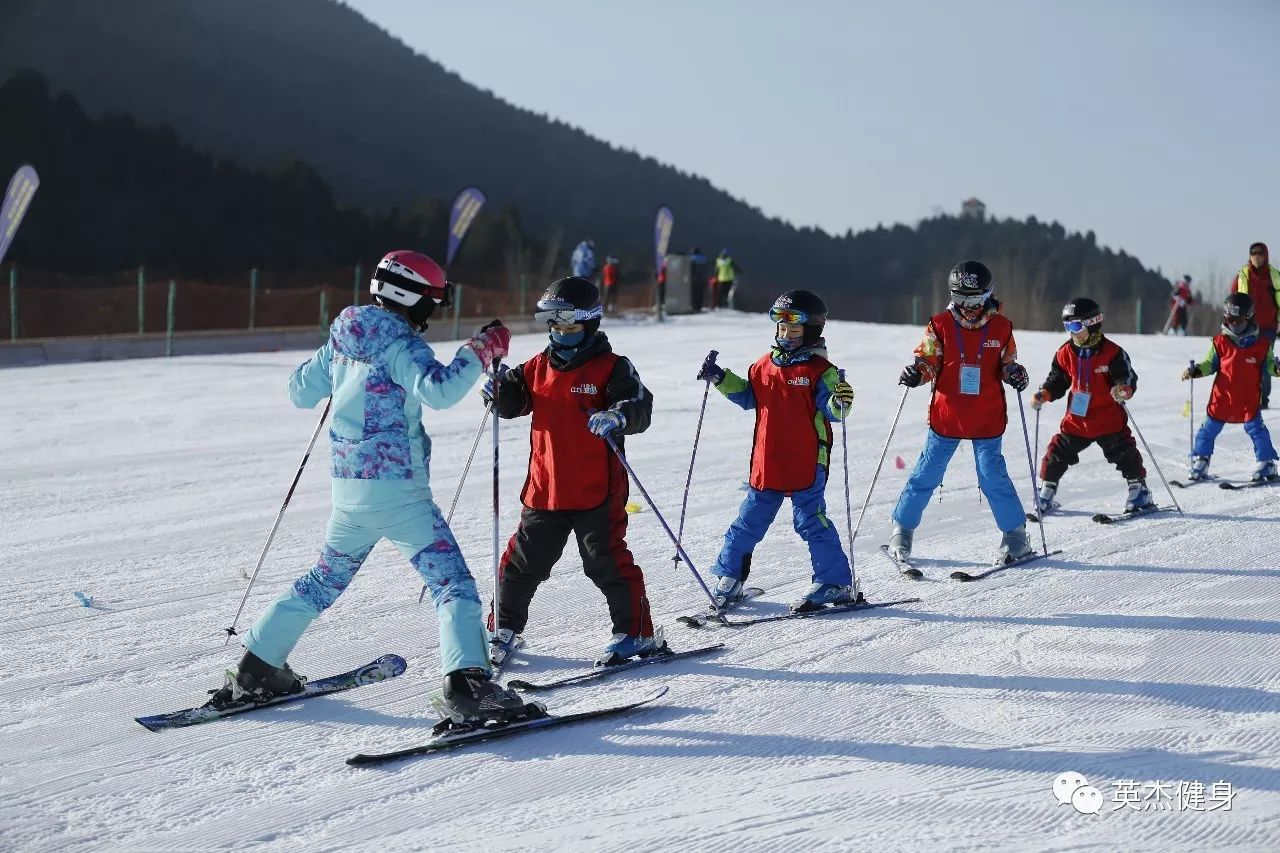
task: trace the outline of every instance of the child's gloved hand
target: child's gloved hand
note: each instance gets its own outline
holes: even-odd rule
[[[708,354],[704,360],[696,379],[700,381],[707,381],[717,385],[724,379],[725,371],[717,365],[716,360],[718,355],[718,351],[712,350]]]
[[[589,418],[587,424],[588,428],[593,434],[603,437],[626,426],[626,420],[622,413],[613,409],[593,413]]]
[[[1123,403],[1132,397],[1134,390],[1131,386],[1120,384],[1112,386],[1111,393],[1114,400],[1119,403]]]
[[[1184,381],[1195,378],[1200,378],[1202,375],[1199,365],[1193,364],[1184,370],[1181,375],[1181,380]]]
[[[835,386],[833,390],[833,396],[843,411],[847,410],[852,404],[854,397],[854,390],[850,384],[841,379]]]
[[[486,374],[486,380],[482,388],[481,393],[482,398],[487,405],[492,403],[495,396],[495,378],[492,372]],[[510,369],[509,366],[503,363],[499,363],[497,368],[498,372],[497,378],[498,382]]]
[[[502,324],[500,320],[494,320],[476,332],[467,344],[475,353],[486,371],[494,360],[503,358],[508,354],[511,337],[511,331]]]
[[[1030,405],[1033,410],[1039,410],[1046,402],[1050,402],[1052,398],[1048,392],[1042,388],[1033,393]]]
[[[900,375],[898,384],[911,388],[919,386],[924,379],[918,365],[912,364],[903,369]]]
[[[1019,392],[1023,392],[1029,384],[1029,377],[1025,367],[1015,362],[1013,362],[1005,366],[1003,373],[1003,378],[1005,382]]]

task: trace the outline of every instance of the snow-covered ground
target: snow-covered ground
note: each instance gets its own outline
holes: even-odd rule
[[[632,517],[630,543],[646,573],[655,611],[675,648],[723,639],[725,652],[545,696],[555,712],[670,685],[660,704],[626,716],[369,770],[345,766],[349,754],[408,746],[428,736],[438,676],[432,609],[417,603],[419,580],[389,544],[380,545],[345,596],[304,637],[291,663],[317,676],[396,651],[410,660],[406,675],[382,685],[181,730],[151,734],[131,718],[197,704],[239,654],[222,639],[318,413],[292,409],[284,380],[305,352],[66,365],[0,371],[0,574],[0,848],[8,850],[518,850],[663,851],[1001,849],[1280,850],[1280,570],[1275,559],[1279,489],[1226,492],[1208,485],[1176,493],[1184,510],[1105,529],[1088,515],[1121,509],[1125,485],[1095,447],[1062,483],[1066,513],[1045,523],[1049,544],[1063,555],[965,586],[946,579],[952,569],[984,566],[1000,538],[976,488],[971,453],[963,447],[915,539],[927,580],[905,581],[880,554],[892,505],[922,443],[927,390],[911,392],[855,548],[857,569],[870,598],[922,597],[919,605],[701,634],[673,622],[705,599],[648,508]],[[634,468],[672,524],[676,523],[703,386],[692,378],[707,348],[740,370],[767,348],[772,328],[764,318],[724,314],[655,323],[606,323],[617,350],[632,357],[657,398],[652,429],[627,443]],[[917,338],[917,328],[831,323],[831,358],[847,369],[858,394],[848,436],[853,509],[856,515],[901,392],[895,380]],[[606,609],[571,548],[535,601],[526,652],[509,674],[544,677],[583,666],[608,638]],[[685,530],[690,555],[705,573],[742,496],[753,420],[713,392],[706,413]],[[1120,335],[1143,379],[1132,409],[1167,475],[1181,477],[1188,440],[1187,387],[1176,375],[1206,342]],[[316,557],[329,507],[324,446],[308,468],[240,622],[243,628]],[[777,612],[808,584],[807,557],[785,510],[756,555],[753,579],[769,592],[751,611]],[[476,394],[453,410],[428,413],[437,501],[447,508],[483,410]],[[486,438],[453,524],[483,590],[491,589],[491,499]],[[527,422],[502,422],[502,538],[514,528],[527,453]],[[1085,814],[1054,799],[1052,783],[1064,771],[1080,772],[1103,795],[1100,814]],[[1240,427],[1227,428],[1213,462],[1216,473],[1247,478],[1253,460]],[[1029,472],[1013,394],[1006,453],[1019,490],[1029,502]],[[1019,333],[1023,362],[1041,380],[1060,335]],[[827,498],[844,536],[844,496],[838,450]],[[516,337],[511,358],[526,359],[543,345],[539,336]],[[1060,402],[1046,409],[1041,448],[1063,414]]]

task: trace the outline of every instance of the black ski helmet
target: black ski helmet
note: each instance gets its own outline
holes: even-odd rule
[[[1076,322],[1082,323],[1092,331],[1102,332],[1104,315],[1101,306],[1094,300],[1084,297],[1076,297],[1064,305],[1061,316],[1063,323]]]
[[[1230,293],[1224,301],[1223,306],[1222,332],[1234,335],[1238,335],[1246,331],[1253,322],[1254,314],[1254,304],[1252,299],[1247,293]]]
[[[550,285],[539,298],[535,312],[535,317],[544,312],[574,310],[576,322],[583,323],[587,339],[591,338],[599,329],[601,313],[600,293],[596,285],[588,279],[575,276],[569,276],[558,280]]]
[[[1231,293],[1225,299],[1223,305],[1224,318],[1251,320],[1254,316],[1254,304],[1252,298],[1246,293]]]
[[[972,260],[965,260],[955,265],[951,270],[948,277],[948,287],[952,296],[965,297],[971,297],[991,292],[993,278],[990,269],[980,261]]]
[[[813,346],[822,336],[827,316],[827,305],[816,293],[803,289],[789,290],[777,297],[770,310],[770,315],[774,322],[781,322],[773,314],[777,311],[796,311],[805,314],[802,346]]]

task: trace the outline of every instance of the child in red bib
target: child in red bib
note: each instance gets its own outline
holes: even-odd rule
[[[914,362],[903,370],[898,382],[911,388],[932,380],[926,444],[893,510],[893,530],[886,550],[899,562],[910,557],[914,535],[933,492],[937,489],[961,440],[972,442],[979,483],[1002,534],[997,563],[1008,564],[1033,554],[1025,527],[1025,513],[1008,473],[1001,442],[1008,422],[1003,382],[1022,392],[1029,381],[1025,369],[1018,363],[1012,324],[1000,311],[1000,304],[994,297],[991,270],[978,260],[965,260],[953,267],[947,280],[951,298],[947,308],[930,319],[923,339],[916,349]]]
[[[1148,511],[1156,506],[1145,480],[1146,473],[1142,458],[1128,424],[1123,402],[1131,398],[1136,388],[1137,376],[1125,351],[1103,335],[1103,311],[1094,300],[1082,297],[1073,300],[1063,307],[1062,321],[1071,339],[1056,352],[1048,377],[1030,401],[1032,408],[1038,410],[1046,403],[1067,395],[1067,411],[1057,435],[1050,441],[1040,468],[1041,488],[1036,500],[1038,510],[1042,515],[1059,506],[1054,499],[1061,478],[1069,467],[1079,462],[1079,453],[1096,441],[1105,456],[1128,481],[1128,494],[1124,512],[1129,513]]]
[[[1184,370],[1181,379],[1186,380],[1216,373],[1206,412],[1206,418],[1196,435],[1192,449],[1189,479],[1195,481],[1209,479],[1208,467],[1217,437],[1226,423],[1241,423],[1253,443],[1257,464],[1251,480],[1258,482],[1267,482],[1277,479],[1277,455],[1261,413],[1263,375],[1280,375],[1268,338],[1261,334],[1255,321],[1253,299],[1246,293],[1232,293],[1226,298],[1220,334],[1213,338],[1209,352],[1203,361]]]
[[[794,611],[803,612],[856,601],[850,564],[833,523],[826,516],[825,492],[832,441],[831,422],[845,418],[853,399],[853,390],[828,359],[823,334],[827,310],[822,299],[808,290],[791,290],[777,298],[769,314],[776,326],[775,346],[750,367],[745,379],[716,365],[714,352],[706,357],[697,379],[712,382],[723,395],[744,409],[756,411],[748,494],[729,530],[713,571],[718,579],[713,593],[716,604],[723,609],[741,600],[754,549],[763,538],[786,497],[792,500],[795,529],[808,545],[813,568],[812,585],[806,595],[791,606]]]
[[[644,432],[650,424],[653,398],[629,360],[614,353],[605,334],[598,331],[602,311],[598,287],[584,278],[568,277],[553,283],[539,300],[534,319],[547,324],[551,345],[525,363],[500,374],[494,411],[504,419],[531,415],[529,468],[521,499],[523,506],[519,525],[500,561],[500,609],[496,625],[490,615],[491,659],[498,665],[511,653],[527,623],[532,598],[562,554],[570,534],[575,534],[585,573],[606,597],[615,634],[597,662],[604,665],[661,651],[661,640],[655,637],[643,574],[626,544],[628,480],[624,467],[603,438],[609,435],[621,449],[623,436]],[[492,378],[486,388],[486,399],[493,398]]]

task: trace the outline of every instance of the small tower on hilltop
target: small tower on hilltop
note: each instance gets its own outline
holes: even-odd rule
[[[984,221],[986,208],[985,204],[975,197],[970,197],[962,202],[961,216],[966,217],[973,218]]]

